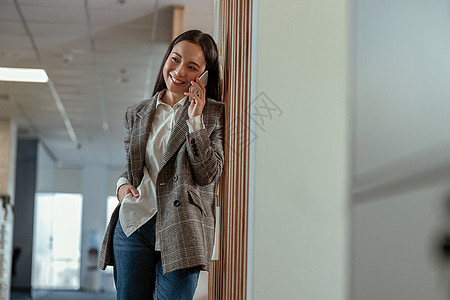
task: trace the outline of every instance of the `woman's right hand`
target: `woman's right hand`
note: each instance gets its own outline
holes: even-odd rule
[[[128,194],[131,193],[133,197],[137,198],[138,196],[139,198],[139,194],[137,190],[133,185],[129,184],[124,184],[119,187],[117,195],[118,195],[119,202],[122,203],[123,198]]]

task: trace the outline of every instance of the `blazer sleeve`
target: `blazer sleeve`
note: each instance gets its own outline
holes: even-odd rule
[[[214,115],[216,120],[214,128],[212,132],[206,128],[187,134],[187,150],[193,173],[196,183],[201,186],[207,185],[217,180],[220,176],[222,172],[224,161],[223,141],[224,139],[224,103],[221,102],[217,103],[218,108]]]
[[[122,177],[125,178],[130,182],[132,182],[131,174],[130,169],[131,162],[130,151],[130,143],[131,137],[134,121],[133,111],[135,111],[130,107],[129,107],[126,112],[124,118],[124,125],[127,131],[126,135],[124,139],[124,145],[126,156],[126,164],[124,170],[124,172],[118,177]]]

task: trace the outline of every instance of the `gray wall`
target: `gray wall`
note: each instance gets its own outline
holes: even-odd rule
[[[444,232],[449,233],[450,229],[449,223],[450,215],[448,210],[449,204],[447,200],[450,183],[449,178],[445,183],[428,185],[417,188],[411,187],[389,195],[379,196],[372,200],[354,205],[352,211],[354,228],[352,237],[354,246],[352,257],[354,268],[352,276],[353,295],[352,299],[377,300],[381,299],[394,300],[409,299],[421,300],[426,299],[441,300],[450,299],[450,266],[438,255],[439,245],[443,238]]]
[[[34,203],[36,187],[37,146],[37,140],[25,139],[19,139],[17,146],[16,184],[15,195],[15,206],[14,210],[15,214],[14,220],[13,243],[13,249],[19,248],[21,252],[17,260],[17,264],[15,267],[17,274],[12,279],[12,289],[28,291],[31,289],[32,245],[33,239],[34,207]]]
[[[356,0],[354,4],[353,28],[354,62],[354,74],[356,106],[355,174],[359,177],[380,168],[412,158],[423,153],[449,152],[450,146],[450,138],[447,131],[450,126],[449,110],[450,85],[448,79],[450,72],[450,3],[446,0],[398,0],[394,1],[384,0],[375,1],[367,0]]]
[[[352,39],[353,47],[353,107],[354,111],[353,144],[353,191],[351,249],[352,266],[351,271],[351,299],[409,299],[449,299],[450,269],[439,257],[437,250],[444,231],[450,231],[447,197],[450,191],[450,137],[448,133],[450,126],[450,87],[448,79],[450,72],[450,3],[445,0],[424,1],[420,0],[380,0],[376,1],[356,0],[353,7]]]

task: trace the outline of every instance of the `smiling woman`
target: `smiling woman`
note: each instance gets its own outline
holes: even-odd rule
[[[222,172],[223,164],[224,105],[220,101],[219,58],[216,44],[210,35],[197,30],[191,30],[181,34],[172,41],[162,61],[152,97],[128,108],[125,117],[125,124],[128,134],[125,139],[127,165],[117,183],[119,204],[113,213],[104,239],[99,265],[103,269],[108,265],[113,265],[118,299],[148,299],[161,297],[165,299],[193,299],[200,272],[210,270],[214,241],[215,211],[215,193],[216,183]],[[206,69],[210,75],[207,85],[202,83],[199,78]],[[196,93],[191,92],[189,87],[195,87]]]

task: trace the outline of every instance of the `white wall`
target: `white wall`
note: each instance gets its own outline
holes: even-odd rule
[[[355,132],[354,139],[354,196],[352,208],[352,250],[351,299],[412,299],[449,299],[450,267],[437,254],[438,247],[443,238],[443,232],[450,232],[448,205],[450,177],[450,136],[447,131],[450,126],[450,86],[447,81],[450,70],[450,27],[449,2],[445,0],[422,1],[418,0],[375,1],[357,0],[354,6],[353,24],[354,82]]]
[[[256,83],[255,96],[263,92],[284,112],[280,116],[276,115],[262,127],[255,126],[256,134],[254,164],[254,234],[250,256],[253,276],[251,280],[253,299],[346,299],[348,279],[348,237],[347,233],[348,203],[348,114],[347,110],[348,60],[348,1],[323,0],[319,1],[280,1],[260,0],[255,2],[257,6],[257,38],[255,71],[252,75]]]

